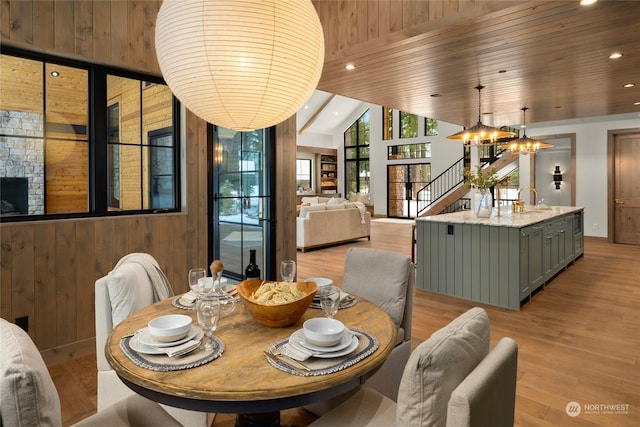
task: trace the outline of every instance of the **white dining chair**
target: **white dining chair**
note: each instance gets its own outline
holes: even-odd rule
[[[107,339],[113,328],[125,318],[142,308],[163,299],[173,296],[173,290],[157,262],[150,254],[134,253],[122,258],[108,275],[98,279],[95,283],[95,306],[97,377],[97,404],[99,412],[123,397],[134,393],[119,378],[106,359],[104,350]],[[208,416],[205,412],[191,411],[163,405],[167,412],[182,424],[190,426],[208,426]]]
[[[40,353],[28,334],[16,325],[0,318],[0,340],[2,351],[0,355],[0,426],[21,426],[58,427],[62,426],[61,406],[58,393]],[[138,395],[133,394],[120,400],[74,425],[74,427],[119,427],[123,426],[154,427],[158,426],[177,427],[182,425],[172,417],[159,405]]]
[[[500,427],[513,426],[517,375],[517,342],[505,336],[489,353],[490,334],[488,316],[483,308],[473,308],[460,316],[443,328],[437,331],[413,351],[402,376],[397,403],[366,385],[344,402],[312,423],[309,427],[327,427],[339,425],[348,425],[352,427],[443,427],[478,427],[485,426]]]

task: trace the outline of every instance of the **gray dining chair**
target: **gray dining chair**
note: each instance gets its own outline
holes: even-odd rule
[[[394,348],[383,364],[374,375],[367,379],[366,385],[392,400],[396,400],[403,370],[411,352],[412,307],[415,282],[415,267],[410,258],[402,253],[385,250],[362,248],[349,248],[345,258],[343,285],[343,290],[366,299],[375,304],[389,314],[397,329],[397,336]],[[305,408],[316,415],[324,414],[341,403],[357,390],[353,390],[343,395],[338,396],[326,401],[305,406]]]
[[[109,274],[95,281],[95,307],[97,378],[97,405],[99,411],[113,404],[124,396],[135,393],[121,381],[106,359],[104,351],[107,339],[114,327],[127,317],[142,308],[173,295],[173,291],[166,277],[160,268],[157,262],[151,255],[142,253],[133,253],[127,255],[120,260]],[[190,426],[207,426],[209,421],[207,413],[195,411],[190,411],[163,405],[167,412],[182,424]]]
[[[56,427],[62,426],[61,406],[58,393],[40,353],[28,334],[16,325],[0,318],[0,340],[2,351],[0,362],[0,426],[23,426]],[[74,425],[74,427],[96,427],[101,426],[118,427],[123,426],[154,427],[158,426],[177,427],[182,426],[159,405],[138,395],[133,394],[120,400]]]
[[[388,313],[397,328],[397,339],[393,350],[383,365],[372,377],[367,380],[367,385],[393,400],[396,400],[401,377],[406,363],[411,353],[411,337],[413,298],[415,283],[415,267],[409,256],[401,253],[386,250],[363,248],[350,248],[347,252],[345,260],[343,284],[344,291],[360,296],[372,302]]]
[[[517,342],[504,336],[489,353],[490,334],[488,316],[483,308],[473,308],[457,318],[448,325],[437,331],[413,351],[402,376],[397,403],[366,385],[344,402],[312,423],[309,427],[326,427],[340,425],[376,427],[432,427],[441,426],[458,427],[487,426],[500,427],[513,426],[517,375]]]

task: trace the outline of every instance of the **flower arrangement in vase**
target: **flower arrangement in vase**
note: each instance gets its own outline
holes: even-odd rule
[[[474,188],[478,189],[479,193],[476,204],[475,213],[477,217],[490,217],[493,206],[493,198],[490,192],[487,190],[503,181],[503,179],[499,178],[495,167],[491,167],[489,170],[483,171],[481,166],[477,166],[476,171],[468,169],[464,170],[465,184],[466,188]]]

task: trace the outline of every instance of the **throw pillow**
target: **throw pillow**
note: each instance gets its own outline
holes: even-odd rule
[[[328,199],[327,204],[328,205],[340,204],[344,202],[345,200],[345,199],[338,197],[333,197]]]
[[[7,426],[61,426],[61,409],[58,393],[38,349],[25,331],[4,319],[0,319],[0,330],[2,354],[0,358],[0,367],[2,374],[0,381],[0,409],[1,419],[0,424]]]
[[[327,209],[325,204],[313,204],[313,205],[301,207],[300,214],[299,216],[302,218],[309,218],[309,212],[320,211]]]
[[[489,353],[490,337],[490,329],[489,320],[484,309],[476,307],[463,314],[443,328],[435,332],[430,338],[419,345],[412,353],[407,363],[400,383],[396,416],[396,424],[408,427],[429,426],[445,426],[448,403],[452,392],[481,361]]]
[[[107,290],[111,304],[111,311],[113,327],[114,327],[130,315],[142,308],[153,303],[153,289],[149,278],[144,268],[139,263],[124,263],[116,269],[110,272],[107,277]]]
[[[318,204],[318,197],[304,197],[301,199],[301,203],[307,203],[311,205]]]

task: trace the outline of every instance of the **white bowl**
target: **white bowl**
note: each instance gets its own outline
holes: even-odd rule
[[[323,317],[307,319],[303,324],[303,333],[306,341],[314,345],[325,347],[333,346],[340,343],[345,331],[345,326],[341,321],[334,319]]]
[[[317,277],[313,277],[315,278],[309,278],[305,279],[305,282],[314,282],[317,284],[318,288],[323,288],[321,287],[329,286],[333,284],[333,282],[331,279],[327,278]]]
[[[172,342],[184,338],[191,329],[192,319],[190,316],[179,314],[175,314],[171,315],[166,315],[154,318],[148,324],[148,331],[150,336],[157,341],[166,342]]]

